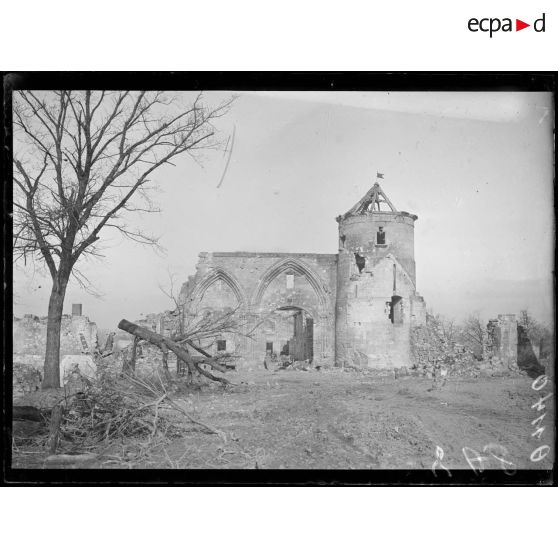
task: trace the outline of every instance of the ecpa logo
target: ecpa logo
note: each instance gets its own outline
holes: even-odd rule
[[[510,32],[514,31],[512,22],[512,18],[484,18],[480,19],[476,18],[471,18],[468,22],[468,29],[472,32],[488,32],[490,39],[495,32]],[[545,32],[545,13],[543,13],[541,17],[535,20],[532,27],[535,32]],[[515,32],[520,31],[531,26],[532,25],[519,19],[515,19]]]

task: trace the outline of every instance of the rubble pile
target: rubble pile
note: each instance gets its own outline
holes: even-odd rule
[[[458,343],[452,341],[447,338],[440,323],[434,320],[427,320],[427,324],[413,328],[411,332],[411,346],[415,363],[415,368],[424,375],[431,376],[437,375],[439,371],[443,370],[452,375],[478,375],[480,366],[474,355],[473,351]]]
[[[484,359],[478,359],[472,350],[457,342],[447,332],[442,322],[431,316],[428,316],[426,325],[415,327],[411,333],[411,343],[416,369],[426,376],[449,375],[460,376],[460,375],[476,377],[480,375],[494,376],[516,374],[521,374],[515,358],[511,358],[501,350],[499,340],[495,334],[494,329],[488,328],[488,342],[484,350]]]
[[[13,396],[20,396],[35,392],[40,389],[42,379],[40,369],[29,364],[15,362],[13,365]]]
[[[163,370],[161,352],[159,349],[144,342],[140,342],[137,346],[136,351],[136,361],[134,375],[140,377],[150,377],[155,371],[163,375]],[[101,374],[107,374],[113,377],[120,375],[125,369],[124,362],[130,362],[132,354],[132,343],[124,349],[106,356],[97,358],[96,362]],[[171,353],[168,358],[168,365],[170,370],[176,373],[176,357]]]

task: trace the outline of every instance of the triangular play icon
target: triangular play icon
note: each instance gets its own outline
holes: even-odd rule
[[[522,21],[523,20],[516,19],[516,31],[519,31],[526,28],[530,26],[531,25]]]

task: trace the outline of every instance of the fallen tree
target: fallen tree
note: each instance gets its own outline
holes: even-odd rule
[[[205,369],[200,365],[207,365],[216,370],[223,373],[227,372],[227,367],[197,346],[190,339],[185,339],[180,342],[170,339],[126,320],[122,319],[118,325],[118,328],[129,333],[135,337],[143,340],[159,348],[162,353],[163,368],[166,374],[168,374],[168,369],[167,358],[169,350],[173,352],[180,360],[186,364],[190,373],[197,371],[202,375],[214,381],[218,381],[225,385],[231,384],[227,379],[214,375]],[[203,356],[192,355],[188,349],[180,343],[183,342]]]
[[[39,409],[35,407],[31,406],[13,406],[13,411],[12,416],[13,420],[22,420],[37,422],[44,422],[45,418]]]

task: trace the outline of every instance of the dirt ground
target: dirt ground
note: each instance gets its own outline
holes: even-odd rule
[[[545,401],[546,408],[539,412],[531,406],[553,389],[550,380],[544,389],[536,391],[531,387],[532,379],[524,375],[512,377],[449,378],[443,387],[429,379],[414,377],[393,378],[368,375],[355,371],[327,370],[296,371],[232,372],[228,378],[237,385],[224,388],[220,385],[205,385],[181,397],[181,404],[197,419],[222,431],[225,439],[185,421],[184,435],[178,438],[154,440],[150,444],[144,439],[122,441],[101,449],[102,456],[89,466],[95,468],[159,468],[382,469],[431,469],[435,461],[450,469],[466,469],[472,466],[485,469],[550,469],[554,459],[554,449],[537,463],[530,460],[531,453],[542,444],[554,445],[554,418],[553,395]],[[31,446],[18,445],[13,454],[13,468],[43,467],[44,454]],[[532,436],[538,426],[546,426],[539,438]],[[545,412],[545,416],[536,427],[530,423]]]

